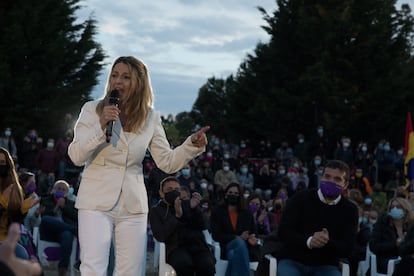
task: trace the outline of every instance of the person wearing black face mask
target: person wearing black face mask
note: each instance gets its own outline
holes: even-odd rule
[[[23,190],[18,179],[13,159],[9,152],[4,148],[0,146],[0,243],[6,239],[8,225],[12,222],[22,223],[24,216],[30,208],[37,204],[41,200],[33,197],[23,199]],[[27,259],[28,255],[25,249],[21,246],[16,246],[16,256]]]
[[[206,242],[202,231],[207,229],[206,220],[200,208],[201,194],[192,192],[190,200],[185,200],[180,197],[180,185],[178,179],[172,176],[170,176],[161,181],[159,194],[162,200],[150,209],[149,216],[150,225],[154,236],[157,240],[166,244],[166,262],[171,265],[179,276],[184,275],[210,276],[215,275],[214,258]]]
[[[210,218],[211,224],[212,236],[214,240],[220,243],[221,255],[221,259],[227,259],[228,263],[226,275],[249,275],[249,262],[258,260],[259,253],[258,240],[256,237],[257,231],[253,216],[248,210],[242,207],[242,203],[241,196],[242,192],[239,184],[235,183],[231,183],[226,188],[224,192],[224,202],[216,206],[213,210]]]

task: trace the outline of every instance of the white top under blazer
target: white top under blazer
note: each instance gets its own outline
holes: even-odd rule
[[[204,151],[205,147],[200,148],[192,145],[191,137],[187,138],[183,144],[172,150],[166,136],[165,131],[161,123],[160,114],[151,109],[139,133],[128,133],[128,140],[123,130],[119,119],[115,121],[111,140],[108,144],[105,139],[105,131],[101,128],[98,115],[95,110],[99,100],[86,102],[82,108],[74,129],[74,138],[68,149],[68,154],[75,165],[84,167],[75,207],[81,209],[107,211],[113,208],[122,192],[126,209],[131,213],[148,213],[148,205],[147,194],[144,182],[142,163],[148,148],[158,168],[167,173],[173,173],[179,170],[193,158],[199,155]]]

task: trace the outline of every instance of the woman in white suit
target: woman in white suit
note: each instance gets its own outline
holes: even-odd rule
[[[77,120],[74,131],[74,139],[68,149],[69,156],[76,165],[85,166],[77,197],[76,206],[78,210],[79,236],[81,259],[81,275],[100,276],[106,275],[111,240],[114,236],[115,258],[115,275],[123,276],[141,275],[145,251],[148,205],[147,194],[144,183],[142,164],[147,148],[160,169],[168,173],[179,171],[188,161],[204,152],[207,141],[205,133],[210,127],[205,127],[189,137],[179,146],[172,150],[166,137],[159,114],[153,110],[153,97],[148,70],[141,61],[129,56],[116,59],[113,65],[107,82],[105,95],[102,99],[85,103]],[[111,90],[119,90],[119,105],[108,103]],[[113,121],[112,135],[109,142],[106,141],[106,133],[107,123]]]

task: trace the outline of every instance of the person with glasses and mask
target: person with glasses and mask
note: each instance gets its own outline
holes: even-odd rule
[[[288,200],[279,225],[279,235],[282,247],[278,253],[278,262],[277,275],[283,275],[308,276],[312,275],[341,276],[341,272],[339,268],[339,258],[347,258],[351,254],[356,237],[359,217],[357,207],[341,194],[347,188],[349,176],[349,168],[347,164],[338,160],[333,160],[326,163],[321,178],[319,189],[306,189],[296,193]]]
[[[196,192],[192,192],[189,199],[184,199],[180,195],[180,184],[177,178],[170,176],[161,181],[159,193],[162,200],[155,206],[150,209],[149,218],[151,229],[155,238],[160,242],[164,242],[166,246],[166,262],[171,265],[179,276],[183,275],[210,276],[215,275],[214,258],[206,242],[202,231],[207,229],[206,221],[207,221],[200,208],[201,195]]]
[[[242,197],[242,189],[238,183],[231,183],[224,189],[224,202],[215,206],[211,214],[210,220],[213,240],[220,243],[221,259],[228,260],[226,275],[249,275],[249,261],[258,261],[259,251],[256,225],[252,213],[243,206]]]

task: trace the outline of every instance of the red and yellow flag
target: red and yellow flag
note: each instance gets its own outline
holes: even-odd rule
[[[407,115],[406,129],[405,140],[405,146],[404,150],[405,156],[404,170],[404,174],[406,178],[406,182],[408,185],[412,179],[413,181],[414,177],[414,134],[412,125],[411,112],[408,112]]]

